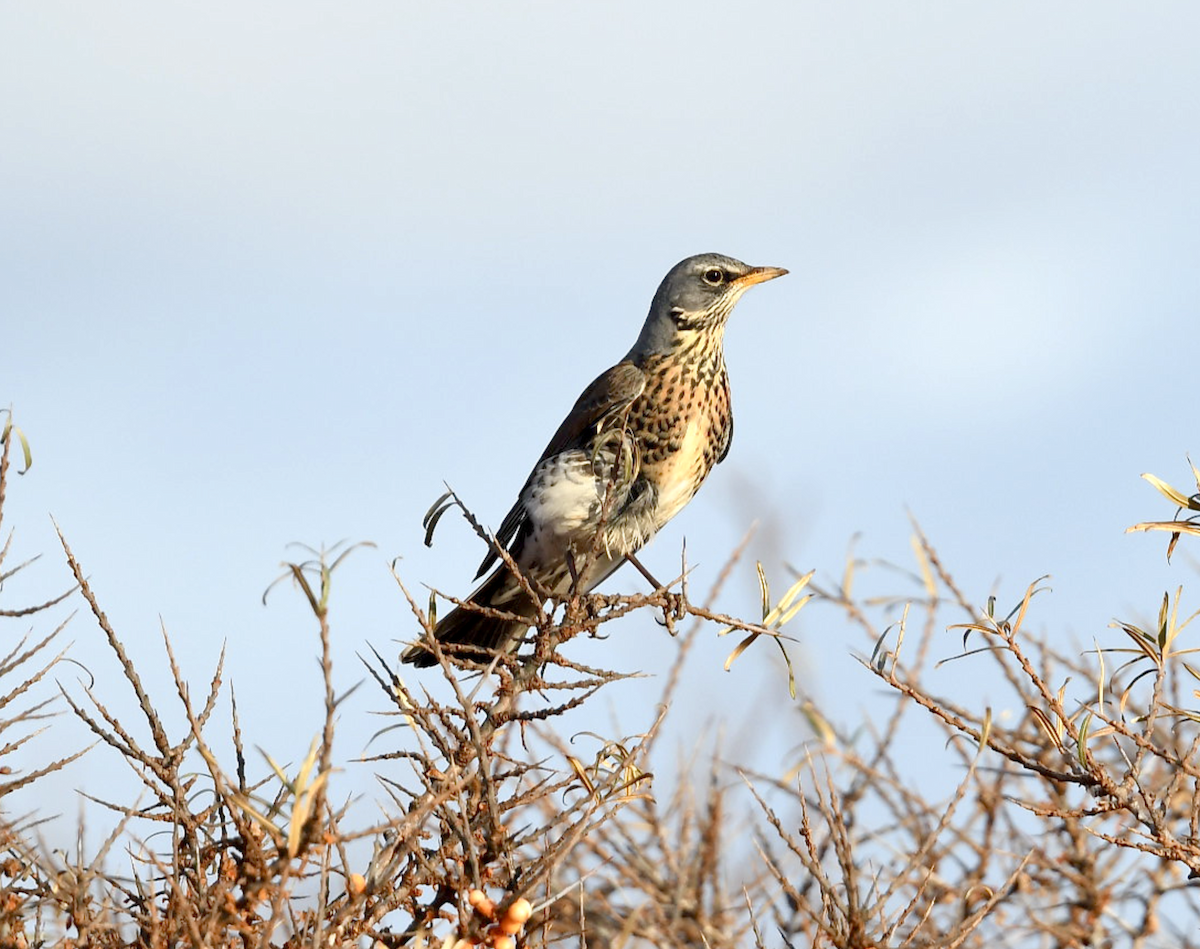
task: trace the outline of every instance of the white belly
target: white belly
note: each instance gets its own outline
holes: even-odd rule
[[[521,497],[535,534],[573,535],[596,517],[601,496],[602,486],[589,461],[581,452],[570,452],[545,460]]]

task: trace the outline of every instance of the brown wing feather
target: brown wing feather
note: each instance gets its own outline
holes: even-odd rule
[[[552,437],[533,468],[515,503],[502,522],[495,539],[500,546],[508,547],[517,535],[524,521],[524,509],[520,498],[537,468],[547,458],[573,447],[591,428],[632,403],[645,390],[646,380],[644,372],[630,361],[622,361],[597,377],[584,391]],[[480,566],[476,577],[482,576],[499,558],[493,549],[485,558]]]

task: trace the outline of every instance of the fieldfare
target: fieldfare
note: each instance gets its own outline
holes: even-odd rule
[[[547,445],[495,536],[495,545],[506,547],[527,582],[522,585],[494,547],[481,564],[477,577],[495,568],[468,600],[438,621],[433,633],[440,643],[471,647],[467,652],[476,659],[512,646],[537,617],[546,598],[590,591],[633,555],[690,501],[713,467],[728,455],[733,431],[729,383],[723,353],[724,328],[736,303],[748,287],[787,274],[783,268],[753,267],[726,256],[711,253],[689,257],[672,268],[658,288],[639,337],[625,358],[588,385]],[[403,660],[420,667],[435,665],[435,655],[419,642],[403,652]]]

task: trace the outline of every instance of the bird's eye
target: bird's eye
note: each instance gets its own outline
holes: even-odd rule
[[[724,273],[719,269],[713,268],[705,271],[703,275],[704,282],[714,286],[720,285],[724,280]]]

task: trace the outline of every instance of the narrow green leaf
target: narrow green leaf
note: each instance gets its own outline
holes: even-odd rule
[[[809,582],[815,573],[815,569],[805,574],[796,581],[787,591],[777,605],[782,609],[786,609]]]
[[[728,672],[731,668],[732,664],[758,637],[759,633],[754,632],[745,637],[730,654],[724,664],[724,670]]]
[[[781,639],[777,638],[775,640],[780,650],[783,657],[788,674],[789,692],[790,698],[794,701],[797,696],[796,681],[793,666],[790,658],[785,648]]]
[[[812,599],[812,595],[806,595],[799,601],[794,604],[782,616],[779,621],[780,628],[785,625]]]
[[[1146,480],[1161,493],[1180,507],[1189,507],[1188,498],[1181,492],[1152,474],[1148,473],[1143,473],[1141,477]]]
[[[768,582],[763,568],[761,562],[756,562],[756,569],[760,585],[762,602],[762,614],[765,624],[765,619],[770,612],[770,602]]]

